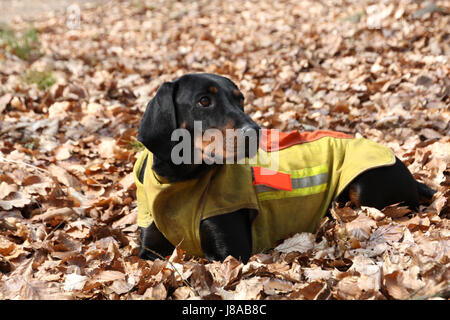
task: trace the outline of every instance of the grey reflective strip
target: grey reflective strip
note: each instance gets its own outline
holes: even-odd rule
[[[328,172],[326,172],[313,176],[309,176],[301,178],[297,178],[291,179],[293,189],[297,189],[302,188],[315,186],[327,183],[328,179]],[[278,189],[264,185],[256,185],[255,188],[258,194],[259,193],[274,191],[278,191],[281,189]]]
[[[327,172],[316,175],[300,178],[291,179],[292,183],[292,188],[295,189],[302,188],[319,185],[327,182],[328,178],[328,172]]]

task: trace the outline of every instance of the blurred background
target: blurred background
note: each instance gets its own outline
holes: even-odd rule
[[[20,70],[24,67],[51,75],[53,83],[42,74],[43,79],[29,79],[28,83],[56,88],[57,84],[78,83],[88,92],[91,100],[107,104],[96,91],[101,83],[105,87],[112,81],[132,91],[141,110],[161,83],[187,72],[213,72],[229,76],[238,83],[246,98],[246,110],[263,125],[288,130],[295,128],[312,130],[325,127],[348,132],[365,132],[375,125],[405,127],[405,121],[416,131],[423,128],[424,111],[431,107],[441,109],[449,102],[441,97],[448,95],[449,6],[447,1],[419,1],[413,0],[391,1],[230,1],[148,1],[140,0],[118,1],[33,1],[1,0],[2,38],[4,73],[13,77],[3,81],[4,90],[17,84],[23,87],[28,81],[18,81],[8,69]],[[436,119],[439,127],[432,123],[432,129],[444,130],[446,119]],[[41,93],[35,92],[33,99]]]
[[[44,0],[40,1],[20,0],[0,0],[0,12],[2,12],[0,19],[0,23],[7,24],[13,23],[15,18],[30,20],[36,19],[40,16],[45,16],[45,14],[53,11],[63,13],[71,5],[83,6],[84,8],[93,6],[102,0]]]

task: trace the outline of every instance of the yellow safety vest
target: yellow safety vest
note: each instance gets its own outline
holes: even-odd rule
[[[325,214],[330,204],[356,176],[372,168],[395,164],[395,156],[391,150],[370,140],[352,138],[343,134],[327,131],[318,131],[311,133],[301,133],[294,131],[281,136],[280,148],[271,149],[266,146],[257,150],[256,164],[231,164],[216,166],[199,178],[178,182],[170,182],[158,176],[152,169],[152,155],[147,149],[140,154],[134,166],[134,174],[137,187],[138,215],[138,226],[147,227],[153,222],[162,233],[174,246],[179,245],[188,255],[203,256],[200,240],[199,227],[202,220],[218,215],[229,213],[245,208],[255,209],[258,213],[252,224],[253,254],[273,247],[275,243],[297,232],[314,232],[319,221]],[[291,190],[282,190],[270,184],[270,176],[263,177],[263,184],[255,184],[255,168],[270,168],[270,164],[262,163],[258,159],[274,159],[278,159],[278,171],[290,180]],[[148,158],[143,183],[138,179],[145,157]]]

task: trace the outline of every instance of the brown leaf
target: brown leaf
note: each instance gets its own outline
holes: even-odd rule
[[[1,238],[0,236],[0,254],[3,256],[7,256],[16,248],[16,244],[10,241],[6,238],[2,236]]]
[[[113,221],[112,227],[115,228],[121,228],[127,225],[132,225],[136,223],[137,219],[137,211],[134,210],[129,213],[124,215],[123,217],[118,220],[114,222]]]
[[[350,109],[348,105],[344,103],[339,103],[333,107],[331,111],[335,113],[347,113],[347,115],[350,111]]]
[[[62,222],[63,221],[68,221],[71,217],[75,215],[76,217],[76,213],[70,208],[49,208],[45,213],[33,216],[31,221],[45,221],[49,223],[54,226],[55,226]]]
[[[110,270],[104,270],[102,271],[101,271],[92,278],[92,280],[102,282],[113,281],[117,280],[121,280],[125,278],[127,276],[123,273],[118,271]]]
[[[428,217],[423,217],[423,218],[418,215],[417,215],[412,218],[406,221],[402,221],[401,223],[407,226],[409,230],[413,232],[414,231],[418,230],[425,231],[430,227],[430,221]]]
[[[362,292],[362,289],[358,286],[359,277],[353,276],[349,276],[338,282],[337,287],[337,294],[338,298],[347,300],[358,299]]]
[[[182,286],[177,288],[172,295],[175,300],[186,300],[191,297],[193,296],[193,294],[192,289],[186,286]]]
[[[5,109],[6,107],[10,102],[12,98],[12,94],[10,93],[8,93],[0,97],[0,113],[2,113]]]
[[[316,298],[324,288],[325,287],[325,283],[317,281],[314,281],[303,288],[298,290],[298,291],[304,298],[308,300],[312,300],[316,299]]]
[[[98,146],[98,151],[100,156],[105,159],[110,158],[114,158],[116,145],[116,140],[112,138],[104,138]]]
[[[345,223],[350,222],[357,218],[358,216],[357,212],[356,212],[352,209],[349,207],[344,207],[342,208],[334,208],[333,211],[336,216],[336,218]]]
[[[7,259],[1,255],[0,256],[0,273],[7,273],[11,272],[12,268],[13,268],[13,264]]]
[[[347,234],[354,237],[360,241],[363,241],[368,239],[371,233],[372,228],[376,228],[376,222],[373,220],[364,215],[360,215],[354,220],[346,224],[345,225],[346,230]]]
[[[129,173],[120,180],[119,179],[119,183],[125,190],[129,190],[133,185],[134,187],[135,180],[134,182],[134,177],[133,173]]]
[[[14,96],[9,103],[10,103],[11,108],[15,109],[19,111],[27,111],[26,106],[23,101],[20,97]]]
[[[64,300],[71,299],[72,295],[69,293],[64,293],[61,289],[61,284],[55,282],[51,282],[35,280],[29,281],[24,281],[20,290],[20,295],[22,299],[31,300]]]
[[[319,267],[315,267],[313,268],[304,268],[303,271],[306,278],[308,282],[311,282],[319,280],[327,280],[332,277],[333,272],[331,271],[333,270],[323,270],[323,269]]]
[[[368,214],[368,216],[376,221],[379,221],[385,218],[385,214],[381,211],[375,208],[371,207],[365,207],[364,209]]]
[[[55,156],[56,160],[66,160],[70,158],[72,154],[73,146],[70,144],[67,143],[63,145],[58,147],[57,148],[55,151]]]
[[[1,182],[0,185],[0,199],[4,199],[5,198],[12,193],[18,191],[18,186],[14,184],[9,184],[5,182]]]
[[[27,177],[22,180],[22,185],[25,186],[29,186],[31,185],[40,183],[42,181],[41,177],[40,177],[36,175],[32,175]]]
[[[295,252],[296,251],[301,253],[306,252],[314,248],[315,236],[310,233],[304,232],[302,233],[298,233],[292,237],[287,239],[281,244],[276,247],[275,250],[285,253]]]
[[[267,278],[263,283],[263,289],[266,294],[271,295],[277,295],[281,293],[287,293],[293,290],[293,285],[292,283],[288,281],[275,278]]]
[[[398,204],[394,204],[386,207],[382,210],[383,214],[392,218],[398,218],[403,216],[411,212],[411,210],[406,206],[401,206]]]
[[[32,202],[32,198],[28,196],[21,192],[13,192],[8,195],[7,199],[1,200],[0,201],[0,207],[4,209],[5,210],[10,210],[15,207],[16,208],[22,208]]]
[[[74,187],[72,188],[76,189],[80,188],[81,184],[79,180],[64,169],[63,168],[53,164],[51,164],[48,169],[51,174],[55,177],[56,177],[59,182],[69,187]]]
[[[162,300],[166,299],[167,295],[167,291],[165,287],[162,283],[160,283],[156,285],[156,286],[148,288],[143,295],[144,300],[145,299],[158,300]]]
[[[384,284],[390,296],[394,297],[392,298],[403,300],[409,297],[410,293],[405,287],[402,282],[401,276],[401,272],[399,271],[395,271],[392,273],[388,274],[384,276]]]
[[[71,274],[67,274],[65,277],[64,287],[64,291],[82,290],[86,282],[89,278],[86,276],[80,275],[73,273]]]
[[[235,291],[234,298],[240,300],[244,299],[247,300],[253,300],[261,298],[261,293],[264,289],[263,278],[259,277],[253,277],[253,278],[241,280],[236,287]]]
[[[203,296],[208,295],[212,293],[211,287],[213,282],[213,278],[204,265],[195,264],[191,269],[192,273],[192,274],[189,281],[193,287],[199,294],[201,296]]]
[[[373,232],[368,240],[370,242],[374,244],[385,243],[391,243],[399,241],[403,236],[404,227],[401,226],[393,223],[392,223],[388,225],[384,225],[378,228]]]
[[[243,264],[232,256],[228,256],[223,262],[221,266],[221,270],[220,272],[222,276],[222,281],[220,281],[220,286],[225,287],[237,280],[240,275],[242,270]]]

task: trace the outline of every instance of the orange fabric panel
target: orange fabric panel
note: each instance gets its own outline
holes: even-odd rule
[[[257,167],[252,167],[253,175],[253,185],[264,185],[281,190],[292,191],[292,182],[290,176],[290,174],[279,172],[265,168]]]
[[[276,131],[272,129],[263,129],[260,142],[260,146],[264,151],[269,152],[282,150],[291,146],[308,142],[314,141],[324,137],[345,138],[349,139],[353,137],[344,133],[328,130],[319,130],[311,132],[300,132],[296,130],[289,132],[280,132],[274,133]],[[273,143],[276,142],[277,133],[278,133],[278,145]]]

